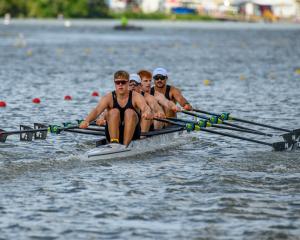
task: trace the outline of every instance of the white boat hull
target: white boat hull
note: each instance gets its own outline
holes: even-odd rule
[[[85,159],[90,161],[91,160],[103,160],[123,158],[127,158],[148,153],[166,149],[178,146],[186,143],[188,138],[190,138],[190,134],[185,131],[179,131],[177,132],[167,133],[153,136],[138,140],[132,141],[128,147],[126,147],[123,145],[114,143],[110,144],[103,145],[90,150],[85,154]]]

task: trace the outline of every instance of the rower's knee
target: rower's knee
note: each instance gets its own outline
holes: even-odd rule
[[[136,112],[132,109],[126,109],[125,114],[124,113],[125,120],[133,121],[131,120],[136,119],[138,118],[138,117]]]
[[[111,120],[113,119],[116,120],[120,119],[120,111],[117,109],[115,108],[108,111],[108,119]]]

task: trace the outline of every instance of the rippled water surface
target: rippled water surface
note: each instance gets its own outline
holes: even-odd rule
[[[181,147],[130,159],[95,162],[84,162],[80,156],[94,145],[96,137],[69,134],[51,135],[44,141],[20,142],[16,136],[10,136],[6,143],[0,145],[0,239],[232,239],[300,239],[300,152],[274,152],[268,147],[200,132],[189,142]],[[151,70],[159,65],[169,69],[171,84],[177,85],[195,107],[218,112],[226,110],[238,116],[287,128],[300,128],[300,76],[295,72],[300,66],[300,27],[296,25],[234,24],[212,23],[162,23],[144,22],[136,23],[145,26],[144,31],[120,32],[112,30],[113,22],[74,22],[70,28],[65,28],[62,22],[17,21],[8,26],[0,25],[0,99],[7,102],[7,108],[0,108],[0,128],[8,130],[18,129],[19,124],[31,125],[35,122],[50,123],[59,123],[83,118],[99,100],[90,94],[95,90],[99,91],[102,95],[113,88],[112,77],[114,70],[125,69],[132,72],[145,68]],[[280,140],[276,138],[257,137],[257,139],[271,142]],[[41,105],[35,105],[30,102],[35,97],[41,98]],[[72,95],[73,101],[63,101],[64,95]],[[203,84],[205,79],[210,80],[210,85]]]

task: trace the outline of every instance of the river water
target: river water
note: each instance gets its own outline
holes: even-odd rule
[[[69,134],[51,135],[44,141],[20,142],[17,136],[8,137],[7,142],[0,145],[0,239],[300,239],[300,152],[273,152],[270,147],[200,132],[186,145],[132,159],[88,162],[82,160],[81,155],[95,144],[96,137]],[[14,21],[9,25],[0,25],[0,100],[6,100],[7,108],[0,108],[0,128],[7,130],[17,130],[20,124],[31,125],[35,122],[52,124],[81,119],[96,105],[98,98],[92,97],[91,93],[96,90],[102,95],[113,89],[112,76],[116,70],[123,69],[133,72],[143,69],[152,69],[159,66],[169,69],[170,83],[179,87],[194,107],[216,112],[228,111],[237,116],[291,129],[300,127],[300,76],[295,72],[300,66],[300,25],[270,25],[266,24],[133,22],[146,28],[142,31],[123,32],[113,30],[114,21],[72,21],[70,28],[64,27],[63,21]],[[280,140],[278,138],[255,137],[261,140],[271,142]],[[41,98],[41,104],[35,105],[30,101],[36,97]],[[64,95],[72,95],[73,101],[63,101]]]

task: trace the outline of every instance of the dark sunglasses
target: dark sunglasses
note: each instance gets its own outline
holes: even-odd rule
[[[117,80],[113,82],[117,85],[124,85],[128,83],[128,81],[126,80]]]
[[[158,80],[165,80],[168,78],[165,76],[161,75],[157,75],[152,78],[157,81]]]

